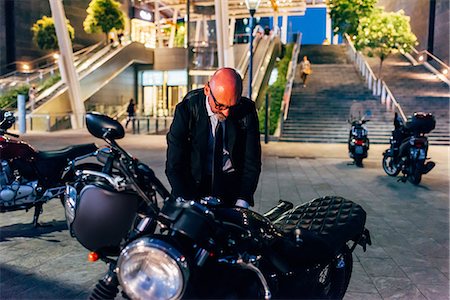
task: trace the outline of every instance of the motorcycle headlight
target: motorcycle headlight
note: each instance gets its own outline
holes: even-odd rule
[[[189,275],[189,272],[185,257],[169,244],[160,240],[149,238],[141,238],[131,243],[122,251],[117,264],[119,281],[126,294],[132,299],[180,299],[184,292]]]
[[[64,196],[64,204],[66,220],[69,230],[72,236],[72,224],[75,218],[76,206],[77,191],[73,186],[67,185],[66,184],[66,188]]]

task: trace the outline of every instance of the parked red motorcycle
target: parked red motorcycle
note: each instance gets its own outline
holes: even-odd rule
[[[38,220],[41,213],[43,204],[52,199],[63,196],[66,182],[70,181],[74,176],[76,169],[85,169],[102,170],[100,165],[89,163],[77,164],[77,162],[92,155],[98,150],[94,143],[77,145],[71,146],[63,149],[50,151],[38,151],[25,142],[18,140],[18,135],[6,131],[15,123],[15,117],[12,112],[4,111],[0,110],[0,212],[6,212],[18,210],[28,210],[34,207],[34,212],[33,223],[34,227],[39,226]]]

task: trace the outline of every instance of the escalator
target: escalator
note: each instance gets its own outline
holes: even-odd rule
[[[154,58],[154,53],[153,49],[145,48],[143,44],[139,43],[129,43],[131,44],[114,48],[107,46],[85,62],[76,67],[79,78],[81,99],[83,102],[93,95],[117,76],[124,70],[131,65],[135,63],[148,64],[153,64]],[[71,111],[70,101],[67,86],[61,83],[59,87],[52,87],[49,92],[41,94],[37,99],[36,104],[37,108],[33,112],[33,114],[63,114]]]
[[[276,57],[280,54],[281,48],[281,43],[279,37],[276,35],[257,37],[253,45],[253,55],[252,100],[256,102],[258,107],[261,100],[263,88],[267,85]],[[243,78],[243,91],[242,95],[248,97],[249,75],[249,59],[247,54],[239,63],[238,67]]]

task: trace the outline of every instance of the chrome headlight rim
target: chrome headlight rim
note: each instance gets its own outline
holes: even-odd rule
[[[118,259],[116,271],[120,285],[127,295],[130,297],[136,292],[129,290],[129,286],[123,277],[122,274],[124,264],[130,258],[134,251],[141,253],[146,250],[150,252],[151,250],[161,251],[172,259],[177,265],[182,277],[181,279],[182,287],[174,296],[168,299],[180,299],[183,295],[186,289],[187,283],[189,276],[189,268],[185,257],[176,249],[173,246],[162,240],[148,237],[140,238],[127,245],[122,251]]]

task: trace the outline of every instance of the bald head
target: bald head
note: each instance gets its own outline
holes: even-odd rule
[[[236,99],[240,98],[242,91],[242,81],[241,77],[234,69],[230,68],[221,68],[215,72],[210,81],[210,86],[213,90],[214,94],[219,93],[224,93],[228,94]]]
[[[228,108],[237,104],[238,100],[241,98],[242,90],[242,78],[234,69],[230,68],[221,68],[215,72],[209,82],[204,89],[205,95],[207,95],[210,102],[211,109],[214,113],[219,114],[218,117],[225,118],[228,116]]]

